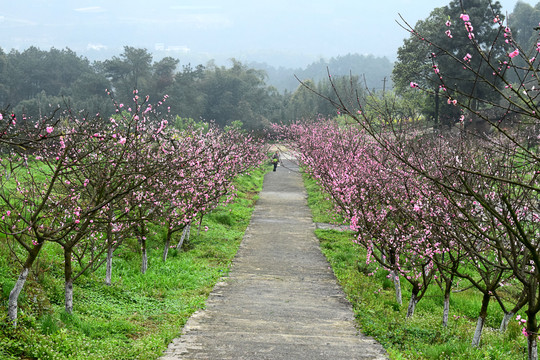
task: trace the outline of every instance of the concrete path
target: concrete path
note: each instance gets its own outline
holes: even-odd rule
[[[228,277],[216,285],[207,302],[206,310],[198,311],[188,320],[181,337],[172,341],[162,360],[191,359],[310,359],[387,359],[383,348],[372,339],[359,334],[355,328],[352,310],[320,249],[313,232],[315,228],[306,201],[306,195],[300,175],[291,161],[283,160],[285,166],[267,174],[249,226]]]

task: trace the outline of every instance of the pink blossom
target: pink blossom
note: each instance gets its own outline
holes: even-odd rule
[[[470,19],[469,15],[465,14],[461,14],[460,17],[463,21],[467,22],[471,20]]]
[[[418,88],[419,86],[418,84],[414,82],[410,82],[410,87],[413,88]]]
[[[450,25],[451,27],[451,23],[450,20],[447,20],[445,24],[445,25],[449,27]]]
[[[507,55],[511,58],[513,58],[519,55],[519,51],[520,50],[516,49],[515,50]]]
[[[50,134],[51,133],[53,132],[54,128],[51,126],[47,127],[46,128],[46,132]]]

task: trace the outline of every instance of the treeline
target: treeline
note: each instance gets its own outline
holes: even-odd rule
[[[264,70],[268,75],[268,82],[274,86],[281,92],[292,92],[298,87],[298,82],[292,74],[303,80],[308,79],[317,82],[326,80],[328,76],[328,70],[330,70],[333,76],[347,76],[351,75],[359,76],[362,82],[363,87],[376,91],[384,89],[388,90],[392,88],[392,84],[390,78],[392,72],[393,64],[387,57],[376,57],[373,55],[350,54],[334,57],[327,60],[322,59],[309,65],[305,68],[301,68],[291,69],[282,67],[276,68],[263,63],[250,63],[251,67]]]
[[[327,101],[303,87],[294,76],[293,72],[287,72],[294,91],[280,91],[274,86],[268,84],[269,76],[266,71],[250,67],[232,58],[230,66],[219,66],[212,62],[202,65],[181,65],[178,59],[166,57],[156,62],[149,50],[125,46],[123,53],[108,60],[92,62],[67,48],[44,50],[34,47],[21,51],[13,50],[7,53],[0,48],[0,108],[26,118],[38,118],[49,113],[58,107],[75,109],[88,116],[114,113],[114,107],[109,98],[111,94],[119,102],[127,103],[131,101],[133,90],[137,89],[143,96],[149,95],[150,101],[157,101],[167,95],[170,114],[180,117],[213,122],[222,127],[240,121],[248,130],[261,129],[272,123],[286,123],[298,119],[335,114],[335,110]],[[299,73],[298,77],[320,92],[332,96],[333,92],[329,81],[324,76],[327,66],[323,62],[308,67],[305,74]],[[350,87],[351,81],[349,72],[342,77],[334,76],[334,80]],[[351,83],[358,88],[364,88],[364,79],[354,75]],[[334,61],[336,72],[343,73],[343,69]],[[348,54],[347,63],[352,64],[356,58]]]

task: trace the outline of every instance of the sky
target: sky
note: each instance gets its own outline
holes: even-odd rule
[[[179,59],[181,64],[203,64],[212,59],[223,65],[232,57],[244,62],[265,62],[273,66],[302,67],[314,61],[354,53],[395,59],[397,49],[408,35],[396,22],[401,16],[411,24],[427,17],[434,8],[448,5],[448,0],[201,0],[0,0],[0,48],[7,52],[13,49],[21,51],[31,46],[36,46],[43,50],[68,48],[92,60],[101,60],[121,55],[124,46],[144,48],[155,54],[154,59],[169,56]],[[511,13],[517,0],[500,0],[504,12]],[[538,0],[518,0],[534,5]]]

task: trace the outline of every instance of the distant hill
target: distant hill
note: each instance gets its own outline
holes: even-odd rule
[[[369,89],[382,90],[384,83],[384,79],[386,79],[386,89],[391,89],[392,86],[390,78],[393,66],[393,64],[387,57],[376,57],[372,55],[348,54],[326,60],[322,59],[309,65],[303,69],[299,68],[295,69],[281,67],[276,68],[265,63],[251,62],[247,66],[257,69],[266,71],[268,77],[267,84],[275,87],[281,92],[287,91],[291,92],[295,90],[299,84],[294,75],[303,80],[310,79],[317,82],[328,78],[327,68],[333,76],[347,76],[350,74],[359,76],[361,80],[365,77],[366,84]]]

